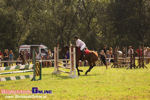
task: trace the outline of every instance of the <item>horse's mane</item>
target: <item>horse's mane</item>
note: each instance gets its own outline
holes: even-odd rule
[[[98,58],[98,53],[97,52],[92,50],[93,51],[90,50],[91,53],[94,53]]]

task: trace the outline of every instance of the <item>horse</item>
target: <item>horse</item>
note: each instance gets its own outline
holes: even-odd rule
[[[96,66],[96,62],[98,59],[98,53],[95,51],[88,50],[86,47],[85,51],[85,55],[83,60],[81,61],[83,61],[87,60],[90,67],[89,68],[85,73],[85,75],[89,74],[87,73],[90,72],[93,67]],[[76,47],[76,68],[79,76],[81,71],[82,73],[83,71],[84,70],[80,70],[79,67],[79,60],[81,59],[82,53],[83,52],[81,52],[79,47]],[[62,55],[66,53],[69,49],[69,46],[66,46],[61,49],[61,53]]]

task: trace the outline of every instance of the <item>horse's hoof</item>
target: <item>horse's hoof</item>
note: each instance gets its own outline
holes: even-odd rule
[[[87,76],[87,72],[86,71],[85,76]]]

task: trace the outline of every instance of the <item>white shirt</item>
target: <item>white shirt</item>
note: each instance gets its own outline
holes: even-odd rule
[[[85,44],[82,40],[78,39],[77,38],[76,45],[76,46],[81,48],[84,44],[85,47]]]

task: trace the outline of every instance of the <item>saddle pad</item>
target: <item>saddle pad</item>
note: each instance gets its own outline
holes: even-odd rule
[[[86,49],[85,52],[85,54],[89,54],[90,52],[90,50]]]

